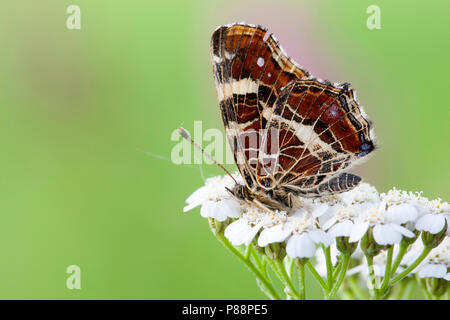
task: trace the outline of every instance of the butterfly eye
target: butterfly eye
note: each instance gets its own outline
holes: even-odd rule
[[[360,157],[364,156],[366,155],[374,149],[374,146],[372,142],[365,142],[360,146],[360,150],[363,151],[357,155]]]
[[[366,142],[361,145],[361,150],[366,151],[372,149],[373,147],[372,143]]]

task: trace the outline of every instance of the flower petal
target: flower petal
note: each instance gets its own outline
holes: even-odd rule
[[[393,228],[391,224],[386,224],[388,225],[376,225],[373,229],[373,235],[374,239],[378,244],[383,245],[390,245],[398,243],[401,241],[401,234]]]
[[[217,202],[213,201],[207,201],[203,203],[201,208],[200,213],[202,217],[207,218],[213,217],[214,213],[215,210],[217,206]]]
[[[313,211],[312,212],[312,216],[315,218],[319,217],[326,213],[327,211],[330,207],[328,204],[322,203],[314,207]]]
[[[323,224],[322,225],[323,230],[327,230],[333,226],[337,221],[336,217],[332,216],[334,217],[332,217]]]
[[[433,214],[425,214],[425,215],[418,219],[414,227],[418,230],[424,231],[428,232],[432,234],[436,234],[440,232],[444,228],[446,219],[441,215]]]
[[[315,244],[307,234],[303,233],[304,234],[295,234],[289,238],[286,248],[286,253],[292,258],[309,258],[313,256],[315,252],[316,248]]]
[[[247,246],[251,243],[253,239],[262,227],[264,225],[264,221],[262,221],[250,229],[248,233],[244,242],[245,245]]]
[[[319,229],[315,229],[309,232],[308,233],[308,234],[313,242],[318,243],[323,243],[326,247],[330,246],[333,242],[333,238],[324,231]]]
[[[388,221],[393,223],[402,224],[410,221],[414,221],[417,217],[418,215],[418,211],[414,205],[412,204],[406,203],[402,203],[402,204],[390,206],[387,211],[387,219]]]
[[[223,200],[218,202],[218,204],[216,207],[216,212],[214,212],[212,217],[216,218],[219,221],[223,221],[229,217],[232,218],[236,218],[240,217],[240,208],[239,204],[235,201],[231,199],[225,199]]]
[[[344,220],[344,221],[337,223],[328,230],[328,234],[333,238],[342,236],[349,237],[354,226],[353,222],[349,220]]]
[[[227,239],[234,245],[242,245],[247,239],[248,235],[252,229],[252,228],[248,223],[247,221],[243,219],[238,219],[240,220],[235,221],[226,227],[224,234]]]
[[[423,264],[425,265],[421,266],[419,271],[418,272],[418,276],[421,278],[433,277],[434,278],[442,278],[446,276],[447,272],[447,267],[441,264]]]
[[[189,204],[183,208],[183,212],[185,212],[189,211],[198,206],[202,204],[199,202],[194,202]]]
[[[206,186],[202,186],[191,194],[186,200],[186,203],[190,204],[193,203],[198,203],[200,204],[203,200],[207,200],[205,198],[205,194],[207,190],[207,188]]]
[[[395,224],[390,224],[392,228],[403,235],[409,238],[411,238],[415,237],[415,234],[413,232],[406,228],[402,226]]]
[[[258,246],[263,247],[267,246],[269,243],[282,242],[291,234],[291,230],[287,228],[283,228],[283,226],[281,225],[276,225],[276,226],[264,229],[260,234],[258,238]]]
[[[352,230],[351,231],[350,235],[349,242],[356,242],[360,240],[366,232],[369,226],[369,223],[365,222],[359,222],[355,223]]]

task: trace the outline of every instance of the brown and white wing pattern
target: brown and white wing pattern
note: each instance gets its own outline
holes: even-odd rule
[[[266,192],[268,196],[291,193],[304,196],[314,197],[346,191],[356,186],[361,181],[359,177],[343,172],[374,149],[373,137],[370,123],[354,97],[354,92],[347,84],[337,85],[311,78],[307,71],[303,70],[286,55],[273,35],[266,36],[266,30],[260,26],[254,26],[243,24],[234,24],[219,27],[213,33],[211,43],[211,57],[217,93],[221,112],[228,139],[235,157],[235,161],[250,192]]]
[[[267,127],[278,132],[279,137],[278,141],[279,149],[278,165],[273,176],[265,179],[272,179],[264,185],[279,186],[300,195],[314,197],[346,191],[358,185],[361,179],[354,175],[342,172],[351,165],[356,163],[374,149],[373,136],[369,122],[355,99],[353,90],[346,84],[337,85],[312,79],[296,81],[282,92],[271,115]]]
[[[213,32],[211,43],[211,57],[216,86],[222,117],[230,145],[234,153],[236,163],[248,187],[252,188],[260,184],[256,170],[262,134],[267,123],[267,114],[275,105],[281,91],[290,82],[304,78],[309,75],[293,63],[283,52],[274,36],[270,34],[265,40],[266,30],[260,26],[254,26],[242,24],[235,24],[219,27]]]

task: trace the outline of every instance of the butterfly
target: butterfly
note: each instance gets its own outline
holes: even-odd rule
[[[372,125],[356,100],[355,93],[348,83],[336,84],[313,77],[288,57],[273,34],[268,35],[266,28],[242,23],[219,26],[213,33],[211,40],[210,53],[219,105],[227,137],[244,184],[236,184],[233,189],[228,190],[235,198],[268,210],[281,210],[290,211],[301,206],[299,197],[314,198],[349,191],[361,182],[361,177],[345,172],[352,166],[373,151],[375,147]]]

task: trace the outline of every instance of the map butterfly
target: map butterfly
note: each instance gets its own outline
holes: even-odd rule
[[[240,23],[218,27],[213,33],[211,41],[211,58],[217,94],[225,130],[244,184],[237,184],[229,192],[238,199],[269,211],[278,210],[290,211],[302,206],[299,197],[315,198],[348,191],[357,186],[362,181],[360,177],[344,172],[374,150],[374,139],[370,121],[356,100],[355,94],[348,84],[335,84],[314,78],[286,55],[273,34],[268,35],[266,28]]]

